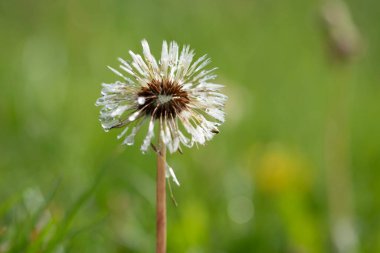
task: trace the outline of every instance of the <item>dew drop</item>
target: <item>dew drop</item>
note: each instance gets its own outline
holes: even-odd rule
[[[143,97],[138,97],[137,102],[139,103],[137,104],[143,105],[145,103],[146,99]]]

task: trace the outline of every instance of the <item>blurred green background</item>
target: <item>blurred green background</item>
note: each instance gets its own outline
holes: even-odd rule
[[[141,52],[140,42],[144,37],[148,40],[155,55],[159,56],[162,40],[175,40],[181,44],[190,44],[198,56],[207,53],[218,68],[218,82],[226,85],[224,92],[229,96],[226,122],[221,128],[221,133],[205,146],[184,150],[184,154],[169,155],[168,162],[174,168],[182,186],[172,188],[179,206],[175,207],[168,198],[168,252],[203,253],[262,252],[310,253],[325,252],[380,252],[380,70],[380,2],[373,0],[347,0],[346,4],[352,15],[352,21],[346,14],[345,5],[329,6],[335,1],[276,0],[195,1],[153,0],[128,1],[60,0],[53,1],[1,0],[0,8],[0,252],[155,252],[155,155],[151,152],[143,156],[137,146],[123,148],[116,138],[118,131],[104,132],[98,121],[99,109],[93,105],[99,96],[102,82],[112,82],[118,79],[106,66],[117,66],[117,56],[129,60],[128,51]]]

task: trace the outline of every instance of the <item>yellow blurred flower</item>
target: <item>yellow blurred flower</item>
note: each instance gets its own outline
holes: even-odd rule
[[[269,146],[257,159],[257,166],[254,172],[256,182],[258,190],[270,193],[279,193],[283,191],[306,191],[310,187],[311,179],[311,167],[299,152],[294,151],[289,148],[285,148],[278,146]]]

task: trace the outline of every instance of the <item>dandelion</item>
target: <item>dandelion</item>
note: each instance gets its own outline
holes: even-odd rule
[[[119,58],[120,71],[110,67],[108,68],[122,79],[113,83],[102,83],[101,97],[97,100],[96,105],[102,107],[100,114],[100,121],[105,131],[116,128],[124,128],[118,137],[126,145],[133,145],[135,137],[144,125],[148,125],[146,134],[140,148],[144,154],[151,145],[157,153],[158,160],[157,179],[157,252],[165,252],[166,238],[166,230],[159,230],[166,226],[165,177],[172,177],[175,182],[179,184],[171,167],[166,164],[166,147],[171,154],[177,151],[182,152],[182,146],[189,147],[199,144],[204,144],[219,132],[218,128],[225,118],[224,105],[227,97],[219,91],[224,86],[213,82],[216,76],[213,72],[216,68],[206,69],[211,60],[205,55],[193,61],[195,55],[188,45],[183,46],[181,50],[176,42],[163,42],[161,56],[158,61],[151,53],[147,40],[142,40],[143,56],[129,51],[133,61],[129,62]],[[158,144],[154,145],[152,141],[156,133],[158,137]],[[164,233],[164,238],[159,237]],[[157,124],[158,130],[154,130]]]

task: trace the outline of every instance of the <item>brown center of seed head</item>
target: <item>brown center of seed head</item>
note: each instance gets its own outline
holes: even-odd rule
[[[151,116],[155,119],[164,118],[175,118],[182,110],[186,109],[187,105],[189,102],[188,93],[182,89],[182,86],[175,82],[169,80],[163,79],[165,80],[153,80],[147,84],[147,86],[142,87],[138,94],[138,100],[139,104],[138,109],[145,113],[147,115]]]

